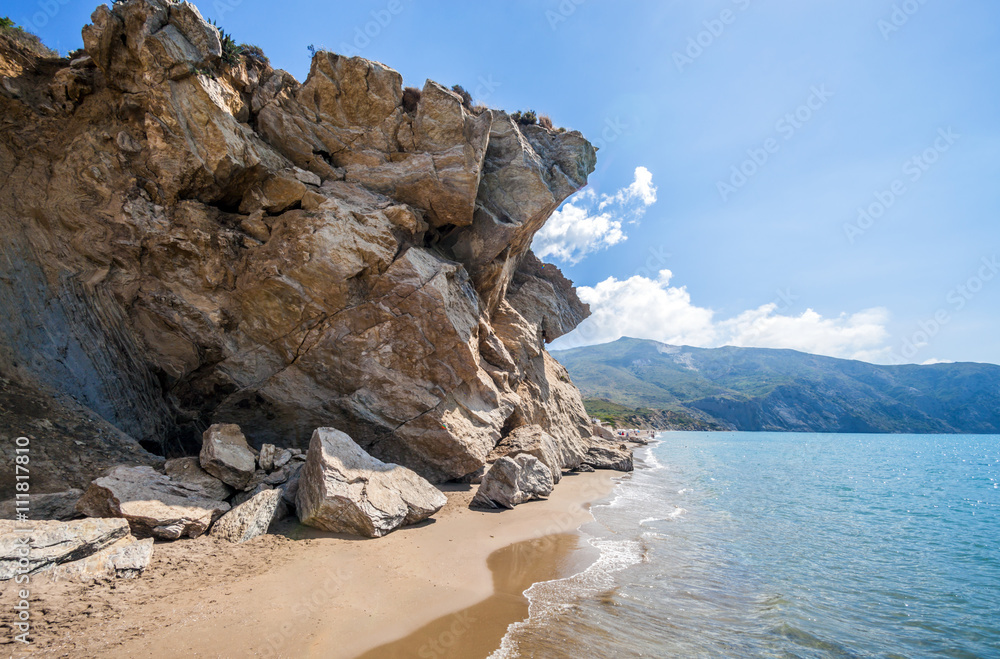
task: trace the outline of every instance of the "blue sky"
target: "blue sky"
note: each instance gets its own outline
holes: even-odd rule
[[[261,0],[219,0],[195,4],[240,40],[261,45],[273,63],[303,80],[309,67],[308,45],[377,59],[400,71],[408,85],[420,86],[426,78],[463,85],[484,104],[510,110],[533,108],[552,117],[554,124],[580,130],[602,148],[587,192],[570,201],[535,243],[577,283],[596,314],[558,346],[610,340],[622,334],[704,346],[728,344],[785,347],[883,362],[947,360],[1000,362],[1000,278],[995,261],[1000,252],[1000,4],[990,0],[815,0],[810,2],[739,0],[612,3],[600,0],[518,1],[486,3],[395,0],[350,3],[288,0],[277,5]],[[71,0],[0,2],[0,10],[64,52],[81,45],[80,30],[96,4]]]

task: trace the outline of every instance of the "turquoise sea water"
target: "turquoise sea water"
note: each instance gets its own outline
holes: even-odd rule
[[[657,444],[637,451],[637,470],[623,478],[611,499],[593,507],[596,523],[584,527],[602,556],[590,569],[573,577],[531,587],[531,619],[512,626],[497,657],[1000,657],[1000,437],[977,435],[851,435],[771,433],[661,433]]]

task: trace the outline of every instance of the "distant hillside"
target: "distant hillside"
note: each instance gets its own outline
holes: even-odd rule
[[[1000,433],[1000,366],[974,363],[883,366],[786,350],[729,347],[710,349],[672,346],[648,340],[623,338],[615,342],[551,353],[566,367],[592,409],[601,399],[631,410],[669,411],[709,424],[745,431],[770,430],[775,431],[938,433]]]

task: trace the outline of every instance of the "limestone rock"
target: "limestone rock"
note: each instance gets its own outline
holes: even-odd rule
[[[592,434],[596,437],[602,439],[613,441],[617,439],[615,434],[611,430],[599,423],[594,423],[592,426]]]
[[[68,520],[80,516],[75,507],[77,502],[83,493],[82,490],[73,488],[64,492],[37,494],[32,492],[30,496],[28,518],[34,520]],[[14,499],[0,502],[0,519],[12,520],[17,518],[17,508],[20,500]]]
[[[508,429],[535,424],[551,436],[563,469],[580,463],[591,433],[578,391],[545,351],[545,343],[568,331],[590,312],[557,269],[534,260],[529,248],[533,237],[559,204],[584,185],[596,162],[595,149],[579,134],[516,124],[502,111],[472,111],[450,90],[429,80],[416,107],[403,107],[401,74],[378,62],[319,51],[303,84],[259,62],[222,66],[218,33],[189,5],[166,0],[132,0],[99,7],[84,30],[85,59],[48,62],[7,81],[17,93],[0,93],[0,181],[0,229],[6,237],[0,255],[0,371],[79,400],[90,415],[117,429],[129,444],[149,446],[166,455],[198,452],[202,424],[240,424],[254,446],[305,447],[315,427],[340,427],[377,459],[406,466],[429,480],[444,481],[477,472]],[[203,469],[235,488],[253,487],[254,469],[241,449],[242,460],[214,462],[203,455]],[[44,472],[75,474],[83,487],[104,467],[131,462],[103,457],[94,464],[61,466],[72,451],[51,451]],[[116,440],[103,436],[81,453],[98,456]],[[177,533],[175,521],[157,525],[165,535]],[[15,53],[0,53],[0,59],[21,61]]]
[[[628,472],[633,470],[633,459],[631,450],[601,440],[594,443],[588,451],[583,461],[596,469],[607,469]]]
[[[154,542],[153,537],[137,541],[133,536],[128,536],[92,555],[80,560],[60,564],[42,573],[45,578],[53,581],[70,580],[83,582],[106,581],[118,578],[130,579],[139,578],[151,562]]]
[[[47,567],[83,559],[129,536],[129,524],[123,519],[83,519],[66,522],[54,521],[34,521],[16,522],[0,520],[0,581],[8,580],[21,573],[31,573]],[[26,564],[19,564],[20,559],[26,559]],[[30,529],[26,534],[19,529]]]
[[[215,519],[230,509],[229,503],[207,498],[203,489],[180,482],[176,482],[148,467],[116,467],[106,476],[95,480],[77,504],[77,510],[88,517],[121,517],[126,519],[134,534],[139,537],[153,536],[168,539],[175,539],[183,535],[193,538],[203,534]]]
[[[179,483],[203,490],[206,499],[223,500],[229,497],[233,490],[224,483],[201,468],[199,458],[195,457],[185,457],[166,461],[164,467],[166,473],[170,480]]]
[[[239,426],[235,424],[214,424],[205,431],[202,437],[202,446],[199,458],[201,467],[207,472],[235,489],[244,489],[255,475],[255,458]]]
[[[515,456],[522,453],[532,455],[550,469],[554,483],[558,483],[561,478],[563,463],[554,439],[538,425],[530,425],[517,428],[510,432],[494,449],[490,456],[491,461],[504,456]]]
[[[261,447],[258,457],[258,464],[261,469],[269,473],[275,469],[275,464],[274,466],[276,447],[272,444],[265,443]]]
[[[579,464],[574,470],[579,473],[590,473],[595,471],[594,467],[590,466],[591,465],[584,463]]]
[[[225,514],[212,526],[211,535],[220,537],[234,543],[242,543],[267,532],[268,528],[278,517],[282,491],[275,489],[260,492],[245,502],[235,507]]]
[[[530,500],[546,497],[552,492],[554,484],[551,471],[533,455],[520,454],[515,457],[502,457],[496,461],[483,478],[471,505],[475,507],[494,508],[510,508]]]
[[[375,537],[383,536],[401,526],[413,524],[426,519],[442,508],[448,500],[443,493],[412,471],[399,465],[383,463],[364,452],[347,434],[331,428],[319,428],[313,433],[306,462],[299,479],[296,501],[297,514],[302,523],[326,530]]]

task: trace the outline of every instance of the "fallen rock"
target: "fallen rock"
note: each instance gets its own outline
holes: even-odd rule
[[[540,461],[550,469],[554,483],[558,483],[561,478],[561,472],[563,465],[554,439],[538,425],[528,425],[516,428],[500,441],[491,453],[488,459],[494,461],[500,457],[517,455],[523,453],[535,456]]]
[[[293,454],[288,449],[284,449],[274,457],[273,465],[274,469],[279,469],[289,463],[293,459]],[[302,456],[303,460],[304,462],[304,456]],[[297,454],[301,456],[301,453]]]
[[[210,474],[236,489],[245,489],[255,472],[255,457],[238,425],[234,424],[213,424],[203,434],[201,451],[199,457],[201,467]]]
[[[77,502],[84,491],[76,488],[62,492],[41,494],[32,494],[30,498],[28,517],[34,520],[67,520],[80,517],[75,507]],[[17,507],[24,504],[15,499],[0,502],[0,519],[12,520],[17,518]]]
[[[164,464],[165,471],[172,481],[185,484],[202,490],[205,494],[205,498],[223,500],[229,497],[234,490],[217,478],[201,468],[198,457],[185,457],[169,460]]]
[[[275,466],[274,463],[276,455],[276,447],[272,444],[265,443],[261,447],[258,457],[258,464],[260,468],[266,472],[270,472],[274,470]]]
[[[597,469],[606,469],[629,472],[633,470],[633,459],[631,450],[620,446],[595,442],[588,451],[583,462]]]
[[[16,522],[0,520],[0,581],[8,580],[19,574],[29,574],[48,567],[82,559],[92,555],[124,538],[129,537],[129,524],[123,519],[85,519],[66,522],[59,521],[37,520]],[[19,530],[30,529],[25,533]]]
[[[64,580],[72,580],[84,582],[105,581],[118,578],[131,579],[140,577],[151,561],[154,542],[153,538],[138,540],[130,535],[116,543],[84,559],[58,565],[41,573],[48,579],[53,581]]]
[[[486,473],[471,505],[475,507],[494,508],[510,508],[530,500],[546,497],[552,492],[554,484],[552,474],[548,467],[531,454],[520,454],[515,457],[500,457]]]
[[[234,543],[242,543],[267,532],[268,527],[275,521],[281,518],[278,511],[281,507],[282,491],[275,489],[260,492],[247,501],[235,507],[219,519],[212,527],[211,535],[220,537]]]
[[[302,523],[329,531],[356,534],[371,537],[380,537],[402,526],[416,523],[430,517],[448,502],[444,494],[410,469],[395,464],[385,463],[369,455],[346,434],[331,428],[319,428],[313,433],[304,467],[299,478],[296,499],[297,514]]]
[[[295,461],[289,465],[290,471],[288,479],[278,487],[282,492],[283,500],[289,505],[293,507],[296,505],[296,500],[299,482],[304,462]]]
[[[591,429],[594,436],[604,439],[614,441],[616,438],[615,434],[608,428],[599,423],[593,423]]]
[[[207,498],[201,488],[174,481],[151,468],[144,467],[116,467],[106,476],[95,480],[77,504],[77,510],[88,517],[121,517],[126,519],[134,534],[140,537],[156,536],[165,539],[175,539],[183,535],[193,538],[203,534],[214,520],[230,509],[229,503]]]
[[[582,463],[576,467],[573,471],[580,473],[587,473],[595,471],[594,467],[590,466],[590,464]]]

